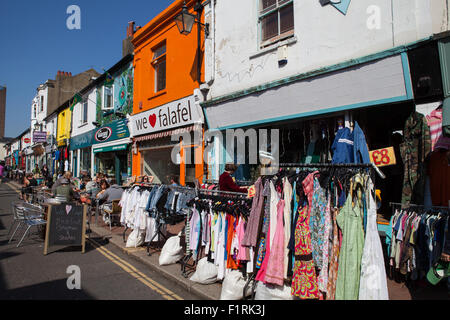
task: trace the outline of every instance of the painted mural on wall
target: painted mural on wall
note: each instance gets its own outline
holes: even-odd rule
[[[103,91],[101,86],[97,89],[97,121],[101,126],[106,125],[121,118],[113,113],[118,112],[125,114],[131,114],[133,109],[133,67],[131,62],[128,66],[112,76],[114,79],[113,92],[114,102],[113,100],[114,111],[105,112],[102,108]]]

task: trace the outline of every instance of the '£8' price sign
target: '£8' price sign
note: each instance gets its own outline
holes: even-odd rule
[[[396,160],[394,151],[393,147],[388,147],[390,148],[385,148],[372,151],[369,152],[372,163],[379,167],[385,166],[394,165],[396,164]]]

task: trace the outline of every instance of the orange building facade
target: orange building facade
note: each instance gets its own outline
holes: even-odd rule
[[[193,25],[192,32],[188,35],[180,34],[174,19],[181,12],[183,5],[183,0],[177,0],[143,27],[137,30],[132,41],[135,47],[134,56],[134,104],[129,126],[133,137],[133,165],[132,170],[133,176],[149,175],[154,177],[154,183],[168,183],[173,175],[178,178],[181,185],[192,185],[197,181],[202,183],[204,171],[203,158],[204,145],[203,141],[204,125],[203,113],[200,106],[201,94],[199,89],[203,76],[204,32],[201,32],[200,49],[198,45],[197,24]],[[186,1],[186,5],[192,14],[197,14],[193,11],[196,1]],[[198,60],[199,56],[202,74],[198,75]]]

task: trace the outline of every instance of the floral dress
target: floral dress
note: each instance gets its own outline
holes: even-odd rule
[[[320,298],[314,263],[311,256],[310,260],[300,259],[296,259],[294,266],[294,270],[291,290],[291,294],[301,299],[318,299]],[[298,218],[295,231],[295,255],[298,256],[312,255],[312,247],[309,223],[309,210],[307,206],[306,207],[300,208],[298,212]]]

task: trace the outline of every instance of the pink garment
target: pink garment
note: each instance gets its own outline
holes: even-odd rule
[[[430,132],[432,144],[432,152],[437,148],[442,148],[448,150],[450,147],[450,138],[442,136],[442,108],[438,108],[430,113],[430,115],[426,116],[428,126],[430,127]]]
[[[276,229],[271,249],[265,277],[265,282],[274,284],[282,286],[284,282],[284,250],[285,246],[284,239],[284,228],[283,224],[284,210],[285,203],[283,199],[278,202],[277,209],[277,220]]]
[[[265,250],[265,254],[263,260],[263,261],[255,279],[256,281],[260,281],[265,282],[266,271],[267,269],[267,265],[269,261],[270,251],[270,243],[269,239],[266,238],[265,241],[266,246]],[[270,233],[270,223],[269,225],[267,235],[271,234]]]
[[[239,220],[237,231],[238,240],[239,244],[239,249],[237,257],[237,260],[245,261],[247,260],[246,249],[243,245],[242,247],[243,239],[245,234],[245,230],[244,225],[245,224],[244,219],[240,217]]]
[[[311,213],[312,206],[312,202],[314,187],[314,176],[318,173],[320,172],[316,171],[307,176],[303,181],[302,183],[305,195],[307,195],[308,203],[308,217]]]

